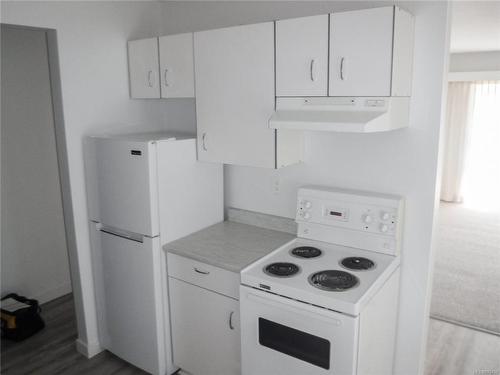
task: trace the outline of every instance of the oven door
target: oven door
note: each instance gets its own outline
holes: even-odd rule
[[[241,285],[240,290],[241,340],[242,358],[242,375],[354,375],[356,366],[358,334],[358,318],[349,316]]]

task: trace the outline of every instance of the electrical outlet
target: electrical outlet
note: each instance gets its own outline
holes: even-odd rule
[[[272,186],[272,190],[274,194],[279,194],[281,189],[281,180],[279,176],[275,176],[273,177]]]

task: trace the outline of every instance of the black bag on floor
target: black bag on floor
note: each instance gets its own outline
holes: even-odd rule
[[[33,335],[45,327],[45,323],[40,315],[41,309],[37,300],[20,296],[14,293],[12,293],[2,297],[1,302],[8,299],[15,300],[10,302],[16,301],[20,304],[9,305],[13,307],[4,307],[2,302],[1,315],[1,328],[2,338],[4,338],[15,341],[21,341]]]

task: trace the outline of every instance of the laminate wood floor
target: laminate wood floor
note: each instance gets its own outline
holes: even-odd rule
[[[430,321],[426,363],[426,375],[500,375],[500,337],[492,334],[486,333],[439,320],[431,319]]]
[[[76,351],[75,342],[77,335],[74,308],[72,294],[58,298],[42,306],[42,315],[46,324],[45,329],[25,341],[18,343],[2,340],[1,344],[1,375],[23,375],[27,374],[46,375],[57,375],[61,374],[74,375],[86,374],[105,375],[117,374],[124,375],[142,375],[146,373],[106,351],[92,358],[88,359]]]
[[[98,375],[142,375],[146,373],[122,360],[108,352],[103,352],[91,359],[87,359],[75,350],[75,341],[77,336],[72,295],[67,295],[43,305],[43,314],[47,327],[42,331],[24,342],[15,343],[2,340],[1,351],[1,375],[23,375],[27,374],[48,375],[70,374],[75,375],[87,374]],[[431,319],[428,342],[426,368],[426,375],[500,375],[500,337],[437,320]]]

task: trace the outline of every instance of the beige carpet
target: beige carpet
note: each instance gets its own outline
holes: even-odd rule
[[[442,203],[440,208],[438,230],[431,314],[435,318],[449,321],[500,335],[500,213],[486,213],[465,208],[461,205]]]

